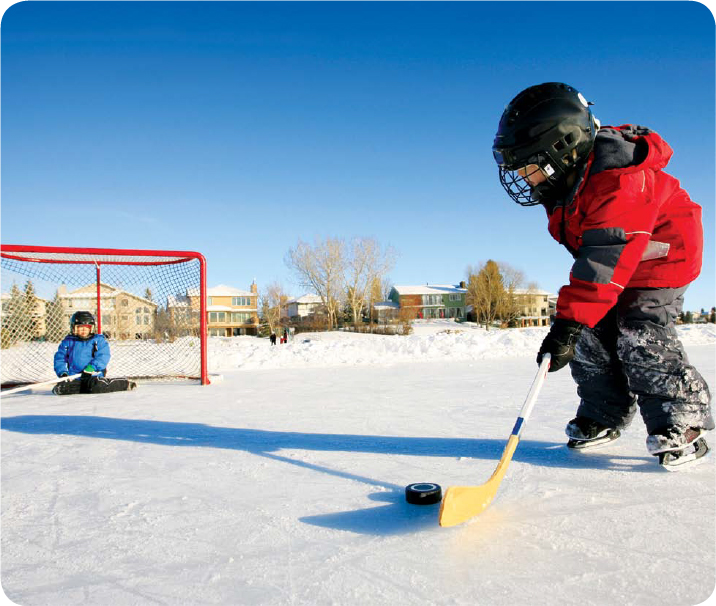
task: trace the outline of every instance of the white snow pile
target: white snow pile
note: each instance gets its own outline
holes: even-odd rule
[[[389,366],[394,364],[426,361],[463,361],[534,356],[549,328],[499,329],[488,330],[471,323],[458,324],[450,320],[424,320],[413,323],[413,334],[406,336],[392,336],[335,332],[297,334],[289,344],[270,346],[268,339],[258,339],[254,337],[211,338],[209,346],[209,363],[211,371],[218,372],[239,369],[264,369],[367,365]],[[716,343],[716,325],[712,324],[680,325],[677,330],[683,345],[705,345]]]

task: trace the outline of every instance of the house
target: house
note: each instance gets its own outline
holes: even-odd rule
[[[209,336],[229,337],[247,335],[258,335],[259,329],[258,306],[258,294],[256,282],[251,284],[250,291],[243,290],[225,285],[207,288],[207,328]],[[189,289],[187,293],[188,300],[185,304],[192,310],[199,307],[199,289]]]
[[[546,291],[535,289],[514,289],[514,295],[519,311],[517,322],[520,327],[537,326],[550,326],[550,317],[553,313],[552,302],[553,300],[556,306],[556,300],[552,294]]]
[[[382,323],[399,319],[400,311],[400,307],[398,303],[389,300],[378,302],[373,305],[374,317],[379,323]]]
[[[402,310],[409,310],[415,319],[434,318],[447,318],[464,319],[466,314],[466,284],[462,282],[458,285],[434,285],[416,286],[404,285],[394,286],[391,290],[388,298]]]
[[[304,294],[303,296],[290,300],[286,302],[286,312],[289,319],[300,320],[314,314],[324,312],[325,310],[320,296],[312,294]]]
[[[47,301],[35,295],[34,302],[34,308],[31,313],[29,320],[20,327],[14,327],[13,330],[16,336],[20,340],[27,340],[39,338],[45,335],[46,331],[46,321],[45,321]],[[2,293],[1,297],[1,309],[0,318],[2,318],[2,326],[7,329],[15,320],[11,318],[13,306],[12,302],[13,296],[9,293]],[[26,319],[26,312],[23,306],[22,318]],[[21,295],[24,302],[24,291]]]
[[[58,290],[58,296],[62,306],[62,312],[66,321],[65,325],[69,327],[71,316],[77,311],[89,311],[95,315],[97,326],[97,330],[103,332],[106,336],[121,339],[144,339],[152,337],[154,333],[154,322],[158,305],[148,298],[138,296],[100,281],[99,288],[99,303],[101,314],[97,315],[98,292],[97,284],[88,285],[68,292],[66,286],[62,285]]]

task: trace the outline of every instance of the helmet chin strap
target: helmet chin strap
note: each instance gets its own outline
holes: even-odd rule
[[[551,211],[557,203],[568,198],[574,188],[575,183],[577,182],[581,167],[575,165],[571,170],[560,178],[555,180],[548,180],[535,186],[533,190],[535,197]]]
[[[533,187],[534,196],[538,199],[540,203],[545,205],[551,210],[560,200],[564,198],[569,191],[569,188],[566,183],[567,179],[560,179],[559,181],[555,182],[546,181]]]

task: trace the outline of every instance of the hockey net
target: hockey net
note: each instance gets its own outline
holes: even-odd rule
[[[89,311],[96,317],[97,329],[109,339],[111,357],[106,376],[140,379],[178,378],[199,380],[204,384],[208,384],[206,333],[206,270],[203,255],[194,252],[42,247],[3,245],[0,249],[1,266],[0,285],[2,299],[0,376],[3,387],[40,382],[55,378],[53,359],[60,341],[69,333],[71,315],[77,311]]]

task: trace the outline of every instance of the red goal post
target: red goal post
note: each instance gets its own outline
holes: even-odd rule
[[[2,387],[39,382],[54,377],[53,357],[59,343],[69,332],[69,319],[75,311],[90,311],[96,318],[97,330],[109,338],[111,357],[106,376],[145,379],[175,378],[200,380],[202,384],[208,384],[207,355],[206,260],[199,252],[179,251],[0,245],[2,312],[2,341],[0,370]]]

